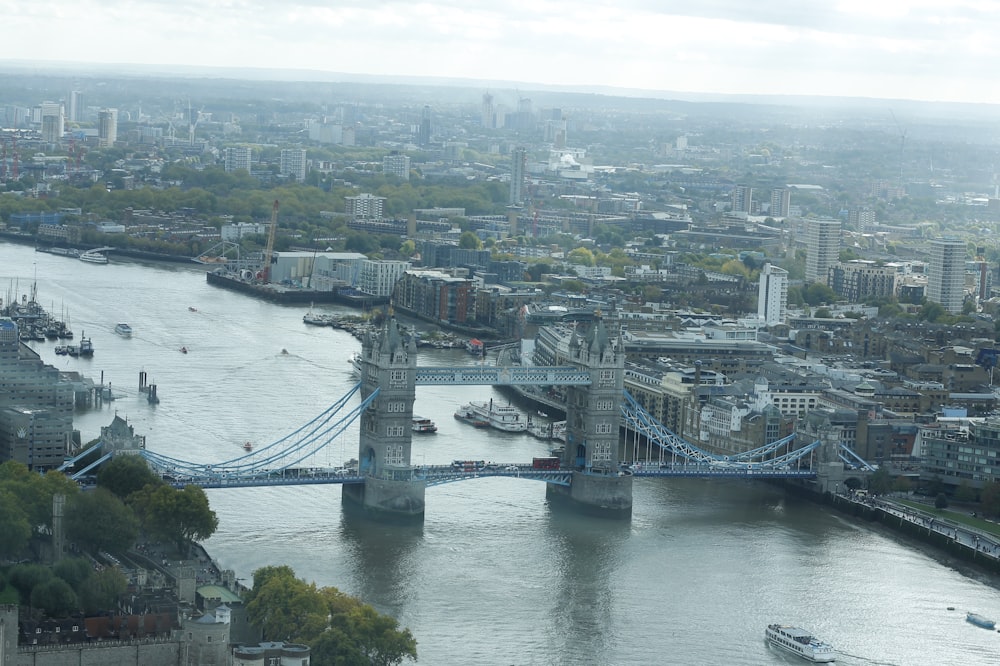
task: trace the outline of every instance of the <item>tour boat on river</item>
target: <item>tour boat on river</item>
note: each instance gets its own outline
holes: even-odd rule
[[[114,330],[116,334],[122,337],[127,338],[131,338],[133,332],[131,326],[127,323],[121,322],[116,325]]]
[[[768,644],[817,663],[827,663],[836,661],[836,654],[832,646],[817,639],[807,630],[792,626],[777,624],[769,624],[766,630],[766,637]]]
[[[109,259],[105,254],[98,252],[92,252],[88,251],[80,254],[78,258],[82,261],[89,263],[100,264],[109,264]]]
[[[427,434],[436,432],[438,428],[437,427],[433,420],[421,416],[413,415],[412,420],[412,431],[416,433]]]
[[[967,621],[977,626],[988,629],[994,629],[996,624],[995,621],[975,613],[969,612],[966,617]]]
[[[459,408],[455,415],[458,419],[470,421],[475,425],[482,423],[499,430],[507,432],[523,432],[527,430],[528,424],[525,415],[510,405],[497,405],[492,399],[487,402],[470,402]]]

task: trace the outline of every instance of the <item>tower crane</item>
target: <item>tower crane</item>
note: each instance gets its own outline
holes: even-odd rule
[[[274,242],[276,233],[277,217],[280,203],[276,199],[273,204],[271,222],[263,258],[263,264],[260,273],[261,281],[266,284],[270,282],[271,274],[271,264],[274,246]]]

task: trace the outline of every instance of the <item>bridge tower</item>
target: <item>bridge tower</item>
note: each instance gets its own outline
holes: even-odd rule
[[[549,499],[567,499],[585,512],[624,517],[631,515],[632,503],[632,473],[620,467],[619,442],[620,408],[622,399],[625,354],[623,340],[619,334],[612,339],[603,320],[599,316],[582,338],[574,334],[570,342],[569,357],[574,366],[591,373],[590,386],[568,386],[566,444],[562,458],[562,467],[574,470],[569,488],[551,483],[546,487]]]
[[[343,497],[358,504],[368,512],[385,517],[422,520],[424,514],[426,482],[416,478],[411,462],[412,444],[412,419],[416,380],[417,352],[414,337],[404,337],[395,319],[391,317],[380,330],[367,333],[362,340],[361,365],[361,398],[366,399],[378,389],[378,395],[361,416],[358,460],[360,473],[366,478],[363,485],[346,485],[343,489]]]

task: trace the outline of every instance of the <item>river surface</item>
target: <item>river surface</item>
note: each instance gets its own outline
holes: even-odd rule
[[[965,610],[1000,619],[1000,591],[987,577],[948,564],[932,552],[756,481],[638,479],[631,520],[605,520],[567,514],[549,507],[541,482],[503,478],[467,481],[428,488],[424,524],[405,528],[365,522],[342,510],[340,486],[208,490],[220,529],[205,545],[220,564],[248,582],[256,567],[289,564],[300,577],[356,595],[413,631],[421,664],[801,664],[767,647],[762,637],[767,623],[779,622],[806,627],[839,650],[838,664],[971,665],[1000,663],[1000,634],[964,622]],[[53,342],[31,343],[46,363],[111,383],[116,399],[101,408],[77,414],[75,423],[87,442],[117,414],[127,418],[153,451],[185,460],[212,463],[237,457],[248,440],[259,448],[286,435],[328,407],[354,385],[347,359],[361,344],[345,332],[302,324],[307,307],[277,306],[207,285],[202,267],[113,260],[110,265],[94,265],[0,241],[0,297],[28,293],[36,280],[39,303],[68,317],[78,341],[84,331],[96,348],[92,359],[56,356]],[[490,387],[420,387],[414,412],[437,421],[439,433],[415,437],[414,463],[431,464],[466,458],[519,463],[547,453],[547,445],[529,436],[480,431],[453,419],[455,409],[468,399],[507,399]],[[357,427],[353,427],[311,462],[333,467],[357,455]],[[471,364],[464,351],[442,350],[421,353],[420,364]],[[141,370],[157,385],[161,404],[151,407],[137,387]],[[112,331],[119,320],[132,324],[133,338],[124,340]],[[317,306],[316,311],[347,312],[344,308]]]

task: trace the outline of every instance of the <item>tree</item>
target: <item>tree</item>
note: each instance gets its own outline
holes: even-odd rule
[[[0,487],[0,559],[14,558],[26,549],[31,537],[32,530],[26,513],[15,495],[2,487]]]
[[[128,582],[125,576],[118,568],[108,567],[94,574],[84,581],[80,587],[78,593],[80,604],[87,613],[95,613],[116,608],[119,597],[127,591]]]
[[[889,491],[892,485],[892,479],[888,471],[885,467],[880,467],[868,478],[868,488],[870,492],[879,495],[884,495]]]
[[[63,617],[79,609],[79,602],[76,594],[67,582],[59,578],[52,578],[35,586],[31,592],[31,606],[44,610],[50,617]]]
[[[965,480],[963,480],[956,489],[955,495],[955,499],[960,502],[967,503],[976,501],[976,490]]]
[[[987,515],[996,516],[1000,516],[1000,480],[996,480],[991,483],[985,485],[981,492],[980,499],[983,510]]]
[[[148,485],[131,496],[130,503],[139,517],[143,528],[155,537],[175,544],[179,553],[183,553],[191,539],[206,539],[214,533],[218,525],[218,519],[215,513],[210,509],[207,497],[202,489],[196,486],[188,485],[181,491],[166,485],[154,486]]]
[[[247,602],[247,614],[252,624],[261,628],[265,640],[299,641],[308,642],[318,637],[326,627],[328,611],[323,598],[315,586],[295,577],[294,571],[289,566],[270,566],[254,571],[254,585]]]
[[[459,247],[465,249],[470,249],[477,250],[482,249],[482,243],[478,236],[473,231],[464,231],[461,235],[459,241]]]
[[[389,666],[402,663],[405,658],[417,659],[416,641],[409,630],[399,631],[397,619],[378,613],[373,607],[367,604],[360,603],[346,613],[334,615],[331,619],[332,628],[341,632],[343,637],[348,639],[352,648],[365,656],[368,663],[377,666]]]
[[[948,500],[946,495],[942,492],[937,495],[935,499],[935,508],[940,509],[944,509],[948,507]]]
[[[82,547],[93,552],[104,550],[115,552],[123,552],[133,545],[138,534],[139,523],[133,510],[108,489],[99,487],[92,492],[78,494],[68,505],[66,511],[66,529],[68,537]]]
[[[894,479],[892,487],[893,492],[902,493],[909,493],[912,489],[912,484],[909,478],[905,476],[899,476]]]
[[[132,494],[150,484],[155,486],[164,484],[162,479],[154,473],[142,456],[134,455],[118,455],[101,467],[97,477],[98,486],[105,488],[123,500],[127,499]]]
[[[592,267],[596,265],[595,258],[593,252],[587,248],[579,247],[570,251],[567,256],[567,261],[572,264]]]
[[[83,558],[66,558],[57,562],[52,568],[54,575],[68,583],[74,590],[78,590],[83,583],[92,575],[93,570],[89,562]]]

